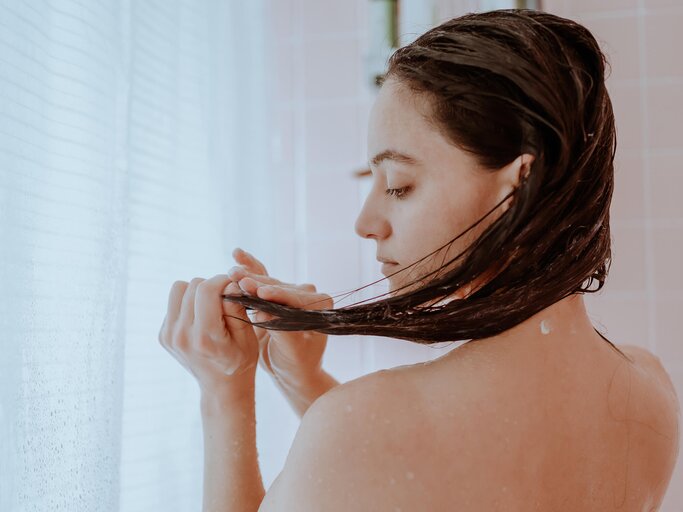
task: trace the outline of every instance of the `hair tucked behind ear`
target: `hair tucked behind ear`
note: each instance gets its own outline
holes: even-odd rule
[[[401,294],[368,303],[364,301],[336,309],[314,310],[292,308],[251,296],[223,296],[228,300],[275,315],[277,319],[253,324],[275,330],[311,330],[338,335],[360,334],[392,337],[422,343],[487,338],[507,330],[571,294],[596,292],[603,287],[611,262],[609,210],[613,189],[613,161],[616,148],[614,116],[604,81],[606,59],[590,31],[572,20],[534,10],[502,10],[462,15],[433,28],[391,56],[386,76],[429,98],[432,109],[427,118],[453,143],[472,154],[492,173],[526,152],[535,156],[529,173],[514,191],[509,208],[488,226],[470,247],[419,281],[421,285]],[[437,303],[494,267],[496,275],[466,298]]]

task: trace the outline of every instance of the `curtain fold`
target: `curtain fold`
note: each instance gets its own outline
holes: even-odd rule
[[[191,375],[160,347],[157,339],[172,282],[224,273],[234,264],[230,254],[236,245],[271,255],[268,240],[272,231],[267,150],[267,98],[262,86],[264,79],[263,15],[261,2],[231,2],[204,0],[80,1],[0,1],[0,378],[0,511],[187,511],[201,508],[202,446],[198,388]]]

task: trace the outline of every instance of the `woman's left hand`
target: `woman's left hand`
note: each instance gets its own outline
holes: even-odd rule
[[[249,372],[255,373],[259,357],[259,347],[257,338],[245,309],[241,305],[223,300],[221,294],[243,294],[238,285],[226,275],[217,275],[210,279],[194,278],[191,282],[177,281],[172,285],[169,296],[167,313],[159,333],[159,341],[197,380],[202,391],[213,392],[240,380],[239,376],[243,374],[248,377]],[[242,319],[246,322],[227,316],[231,315]]]

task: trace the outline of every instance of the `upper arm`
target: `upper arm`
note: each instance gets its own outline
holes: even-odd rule
[[[387,508],[387,503],[378,502],[396,492],[391,475],[387,474],[386,467],[387,459],[380,454],[387,449],[387,429],[392,423],[386,423],[390,416],[383,407],[377,406],[382,399],[383,377],[372,374],[336,387],[318,399],[307,411],[296,434],[282,471],[268,491],[259,511],[264,512],[314,511],[339,512],[351,510],[381,510]]]

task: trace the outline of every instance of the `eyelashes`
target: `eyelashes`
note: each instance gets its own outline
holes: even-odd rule
[[[385,193],[388,195],[396,197],[396,199],[403,199],[411,189],[413,187],[407,186],[406,187],[390,189],[386,189]]]

